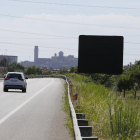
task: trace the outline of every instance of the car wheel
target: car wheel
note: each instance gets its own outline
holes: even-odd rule
[[[2,91],[7,92],[8,92],[8,89],[3,88],[5,89]]]
[[[26,88],[21,90],[23,91],[21,92],[26,92]]]

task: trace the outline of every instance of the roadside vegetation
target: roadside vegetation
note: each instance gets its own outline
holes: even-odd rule
[[[63,110],[66,114],[66,119],[65,117],[66,123],[66,125],[65,125],[68,130],[69,128],[69,133],[73,140],[74,140],[74,133],[73,124],[71,116],[69,104],[68,97],[68,87],[66,83],[65,86],[65,93],[62,99],[63,105]]]
[[[73,86],[72,87],[71,94],[77,91],[78,91],[78,97],[77,104],[74,105],[76,110],[76,106],[80,106],[80,110],[79,113],[85,113],[86,115],[86,119],[90,120],[89,121],[89,125],[94,127],[93,128],[93,136],[97,136],[101,139],[108,139],[121,140],[134,139],[138,139],[140,138],[139,129],[140,131],[140,126],[139,119],[140,116],[139,111],[140,113],[139,104],[140,106],[139,100],[129,99],[125,99],[120,96],[116,97],[116,95],[114,91],[110,88],[110,89],[105,87],[104,85],[98,84],[94,81],[91,81],[91,77],[85,77],[85,81],[89,81],[87,82],[83,82],[83,76],[78,74],[72,73],[67,75],[71,80]]]
[[[77,66],[76,68],[72,67],[69,73],[67,73],[68,78],[70,79],[72,84],[72,88],[70,88],[71,96],[72,97],[73,92],[78,92],[78,94],[77,103],[73,103],[75,108],[75,109],[80,107],[79,113],[86,113],[86,119],[90,120],[89,121],[89,125],[94,127],[93,128],[93,136],[97,136],[101,139],[120,140],[139,140],[140,138],[140,103],[139,99],[140,95],[140,61],[136,61],[134,65],[131,68],[124,71],[123,74],[118,76],[118,93],[116,97],[116,76],[114,75],[98,74],[84,74],[84,80],[83,78],[83,74],[79,74],[77,71]]]

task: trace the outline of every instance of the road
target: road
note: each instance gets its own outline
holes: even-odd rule
[[[65,83],[63,79],[53,78],[37,78],[35,79],[27,79],[27,85],[28,85],[26,93],[23,93],[19,90],[9,90],[9,92],[3,92],[3,82],[4,81],[0,80],[0,140],[71,140],[71,138],[65,126],[66,121],[65,120],[66,115],[62,110],[62,97],[64,94],[64,83]]]

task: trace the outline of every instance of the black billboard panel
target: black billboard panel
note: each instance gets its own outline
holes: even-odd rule
[[[122,74],[123,68],[123,36],[98,36],[84,35],[80,35],[79,38],[78,64],[78,72],[81,73],[100,73],[111,74],[115,75]]]

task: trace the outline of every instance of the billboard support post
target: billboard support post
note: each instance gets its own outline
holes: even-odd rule
[[[118,81],[118,75],[116,75],[116,98],[117,96],[117,87],[118,83],[117,85]]]
[[[84,81],[84,73],[83,75],[83,83]]]

